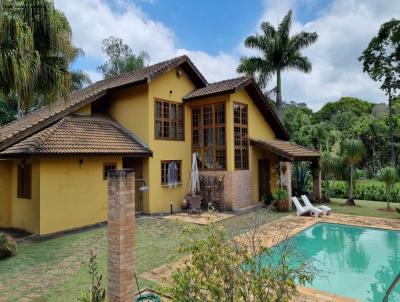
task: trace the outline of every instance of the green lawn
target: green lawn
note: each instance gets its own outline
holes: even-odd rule
[[[98,256],[98,263],[99,269],[106,281],[106,244],[105,226],[35,243],[20,244],[17,256],[0,261],[0,293],[7,297],[9,301],[19,301],[23,298],[28,298],[37,301],[76,301],[83,289],[87,288],[89,280],[87,269],[87,262],[92,249]],[[188,239],[181,234],[184,224],[159,218],[143,218],[137,221],[136,244],[136,266],[138,275],[166,263],[179,259],[178,244]],[[243,214],[220,222],[232,236],[247,230],[256,224],[264,224],[279,218],[287,214],[261,210]],[[140,287],[157,286],[150,282],[139,278]],[[196,229],[203,226],[195,226]]]
[[[381,209],[386,208],[386,203],[384,202],[369,201],[363,200],[356,200],[356,207],[343,206],[345,199],[332,198],[332,202],[327,206],[331,207],[333,212],[354,215],[367,216],[385,218],[395,218],[399,219],[400,215],[396,212],[392,212],[382,211]],[[400,208],[400,204],[394,203],[390,206]]]

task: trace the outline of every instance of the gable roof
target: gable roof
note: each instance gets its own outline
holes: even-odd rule
[[[272,152],[292,161],[295,160],[315,160],[319,158],[320,154],[318,151],[286,141],[276,139],[270,140],[263,140],[252,138],[250,138],[250,143]]]
[[[274,109],[271,105],[270,102],[264,95],[252,77],[248,76],[240,77],[209,84],[205,87],[195,90],[184,97],[184,100],[189,101],[200,99],[206,97],[214,96],[224,94],[229,94],[234,93],[244,88],[255,103],[257,107],[273,130],[278,138],[284,140],[288,140],[289,136],[285,128],[276,114]]]
[[[5,158],[35,155],[120,155],[151,156],[153,152],[134,135],[123,127],[113,119],[107,116],[92,116],[70,115],[63,118],[54,124],[19,142],[12,146],[7,148],[0,153],[0,158]]]
[[[6,125],[0,127],[0,151],[37,132],[54,123],[82,107],[100,98],[108,93],[112,89],[138,84],[147,83],[161,75],[179,66],[186,72],[193,81],[197,87],[203,87],[207,85],[207,81],[187,56],[185,55],[145,67],[141,69],[97,82],[81,90],[72,93],[65,99],[61,99],[39,109],[29,113],[25,116]]]

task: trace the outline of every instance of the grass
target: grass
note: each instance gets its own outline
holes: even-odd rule
[[[391,218],[398,219],[400,218],[400,214],[396,212],[389,212],[380,210],[386,208],[386,202],[373,201],[361,200],[356,200],[356,207],[347,206],[343,206],[345,199],[332,198],[332,202],[329,205],[334,213],[339,213],[353,215],[366,216],[384,218]],[[400,207],[400,204],[396,203],[391,203],[391,208]]]
[[[77,301],[81,291],[88,287],[89,278],[87,270],[87,262],[92,249],[97,255],[99,270],[106,281],[106,261],[107,257],[105,227],[100,227],[39,242],[21,244],[15,257],[0,261],[0,292],[11,301],[21,301],[23,297],[36,301]],[[175,261],[180,258],[178,251],[179,244],[188,239],[181,234],[185,224],[160,218],[142,218],[137,221],[136,244],[136,265],[137,275],[164,264]],[[252,227],[256,218],[258,224],[265,224],[288,214],[261,210],[245,213],[220,222],[232,236],[242,233]],[[156,287],[155,283],[139,278],[140,287]],[[198,229],[203,226],[193,226]]]

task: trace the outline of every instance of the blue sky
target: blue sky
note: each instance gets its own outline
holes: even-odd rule
[[[186,53],[211,82],[237,76],[236,69],[240,57],[254,53],[243,46],[243,41],[246,36],[257,32],[262,21],[268,21],[276,26],[290,8],[294,13],[293,33],[303,30],[316,31],[319,35],[319,41],[304,52],[314,64],[312,74],[303,74],[299,72],[291,72],[283,75],[283,95],[286,100],[305,102],[314,109],[318,109],[326,102],[348,95],[364,98],[376,102],[383,102],[386,98],[379,90],[379,85],[370,80],[362,71],[361,64],[356,60],[371,38],[377,31],[381,23],[400,15],[400,1],[392,0],[249,0],[245,1],[211,0],[188,1],[184,0],[55,0],[56,7],[65,12],[72,26],[74,43],[85,51],[87,55],[75,62],[75,67],[88,72],[94,81],[101,79],[101,75],[96,72],[96,67],[103,63],[105,59],[101,51],[101,40],[111,35],[122,37],[136,53],[143,49],[149,53],[153,63]],[[272,79],[268,88],[274,88],[274,79]]]

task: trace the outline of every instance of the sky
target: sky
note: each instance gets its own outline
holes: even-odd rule
[[[317,32],[319,36],[317,43],[302,51],[313,63],[312,73],[306,74],[296,71],[285,72],[282,77],[282,91],[284,100],[300,102],[304,102],[314,110],[320,109],[325,103],[336,100],[343,96],[353,96],[377,103],[384,102],[387,98],[379,89],[379,84],[369,79],[368,75],[362,72],[362,66],[358,58],[373,36],[377,34],[381,24],[393,18],[400,18],[400,0],[199,0],[55,0],[56,7],[65,13],[72,27],[74,44],[84,50],[85,56],[78,59],[74,64],[74,68],[81,69],[89,74],[93,82],[103,78],[95,69],[106,60],[101,50],[102,40],[112,35],[124,39],[136,54],[143,50],[150,54],[150,64],[185,54],[189,56],[210,83],[238,76],[236,70],[240,57],[256,54],[253,50],[247,49],[242,43],[247,36],[259,32],[259,26],[264,21],[269,21],[274,26],[278,25],[289,9],[293,10],[292,34],[302,31]],[[273,89],[276,80],[272,78],[267,89]]]

